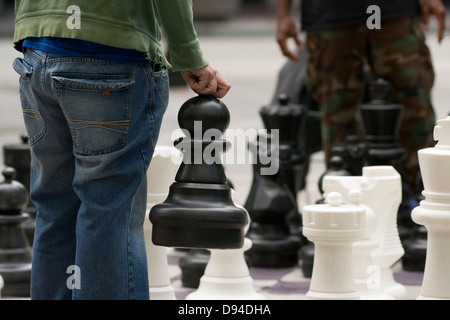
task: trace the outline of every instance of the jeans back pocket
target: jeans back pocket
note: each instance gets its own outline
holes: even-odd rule
[[[108,153],[121,149],[125,146],[130,126],[131,89],[134,83],[133,77],[129,75],[83,74],[53,74],[52,78],[55,82],[55,87],[57,98],[71,130],[73,140],[82,155],[96,155]]]
[[[36,100],[32,80],[31,82],[32,75],[34,71],[33,66],[26,62],[24,59],[18,57],[14,59],[12,66],[14,70],[18,73],[20,77],[19,81],[20,85],[20,95],[23,118],[30,146],[34,144],[43,137],[46,131],[46,125],[39,108],[39,104]]]
[[[27,81],[27,83],[30,79],[30,76],[33,72],[33,67],[26,62],[21,58],[20,59],[19,57],[14,59],[12,66],[15,71],[20,75],[20,80]]]

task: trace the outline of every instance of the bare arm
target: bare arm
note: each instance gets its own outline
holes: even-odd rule
[[[445,26],[445,19],[446,11],[445,7],[442,2],[442,0],[422,0],[422,11],[424,19],[425,28],[427,29],[429,24],[429,19],[431,15],[435,16],[438,22],[439,27],[438,38],[439,44],[443,40],[444,36]]]
[[[277,41],[284,56],[288,57],[290,59],[298,61],[300,58],[298,54],[290,50],[288,46],[288,40],[292,38],[296,44],[298,49],[303,50],[304,47],[300,40],[298,36],[298,29],[297,24],[293,20],[290,15],[291,8],[292,4],[292,0],[277,0]]]
[[[231,87],[228,81],[204,59],[193,23],[193,19],[192,0],[159,0],[155,2],[158,9],[163,27],[168,37],[170,57],[183,78],[194,92],[198,94],[210,94],[218,98],[224,97]]]
[[[199,94],[210,94],[218,98],[224,97],[230,89],[231,87],[230,83],[215,69],[209,65],[201,69],[188,71],[182,71],[181,74],[182,77],[187,83],[193,91]]]

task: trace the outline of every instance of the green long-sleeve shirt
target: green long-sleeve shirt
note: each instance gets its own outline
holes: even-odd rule
[[[193,23],[192,0],[131,0],[127,1],[119,0],[39,0],[15,0],[15,22],[14,45],[16,49],[22,51],[22,41],[28,37],[58,37],[79,39],[116,47],[137,50],[144,53],[150,61],[161,64],[176,71],[200,69],[209,63],[204,59]],[[170,65],[165,56],[162,46],[162,29],[167,37]],[[79,19],[79,28],[74,28],[72,23],[75,19]],[[79,13],[72,10],[74,4],[79,9]]]

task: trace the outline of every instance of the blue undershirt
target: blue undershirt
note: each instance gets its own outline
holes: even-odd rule
[[[69,57],[86,57],[116,62],[133,63],[142,63],[146,64],[150,63],[141,52],[136,50],[119,48],[100,44],[82,40],[76,39],[49,37],[31,37],[26,39],[23,44],[24,49],[26,47],[58,55]]]

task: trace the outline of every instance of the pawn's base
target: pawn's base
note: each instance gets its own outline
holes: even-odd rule
[[[237,249],[242,248],[244,241],[244,230],[240,229],[216,229],[196,228],[174,227],[167,226],[159,227],[153,224],[152,238],[152,242],[156,245],[168,247],[189,248],[214,249]]]
[[[2,296],[5,297],[9,296],[12,297],[29,297],[30,295],[31,264],[25,264],[16,268],[0,268],[0,274],[2,275],[4,282],[4,286],[1,292]]]
[[[263,295],[256,292],[253,285],[253,280],[250,276],[234,278],[221,278],[204,275],[200,280],[200,285],[198,290],[190,294],[186,297],[186,300],[262,300],[266,299]]]
[[[359,294],[355,291],[356,292],[340,293],[316,292],[311,290],[307,292],[306,296],[308,299],[315,300],[360,300],[360,298]]]
[[[150,300],[176,300],[175,292],[174,288],[170,285],[166,286],[160,287],[154,287],[150,288]]]

